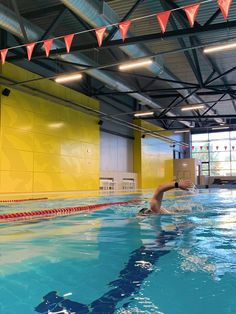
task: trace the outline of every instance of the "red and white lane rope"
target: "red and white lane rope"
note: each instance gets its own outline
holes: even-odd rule
[[[32,201],[47,200],[49,199],[47,197],[43,197],[41,198],[34,198],[20,199],[4,200],[0,200],[0,203],[12,203],[21,202]]]
[[[72,207],[59,208],[51,209],[38,210],[34,211],[24,212],[11,213],[7,214],[8,213],[2,214],[0,216],[0,223],[5,222],[17,221],[24,220],[28,220],[44,218],[55,217],[59,215],[68,215],[77,213],[83,211],[89,210],[93,210],[104,207],[115,205],[123,205],[133,203],[141,202],[141,200],[131,200],[129,201],[104,203],[91,205]]]

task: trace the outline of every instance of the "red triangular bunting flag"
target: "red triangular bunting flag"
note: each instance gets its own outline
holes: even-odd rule
[[[193,27],[195,21],[200,5],[200,3],[196,4],[184,7],[184,10],[187,16],[188,20],[190,24],[190,27]]]
[[[163,11],[165,12],[157,13],[156,16],[158,21],[161,28],[162,33],[164,33],[166,29],[167,24],[171,13],[171,11]]]
[[[27,44],[26,47],[27,51],[28,59],[30,62],[32,55],[33,51],[36,44],[37,43],[29,43],[31,44]]]
[[[218,1],[218,5],[225,19],[229,18],[228,17],[229,10],[232,3],[232,0],[218,0],[217,3]]]
[[[96,35],[99,47],[103,44],[102,43],[106,29],[106,26],[99,28],[95,30]]]
[[[4,49],[0,50],[2,64],[6,63],[5,62],[6,56],[8,52],[8,49]]]
[[[47,39],[49,40],[45,40],[43,45],[46,53],[47,58],[48,57],[50,52],[51,46],[53,42],[53,39]]]
[[[71,52],[70,51],[71,46],[74,36],[74,34],[71,34],[64,36],[64,39],[66,47],[67,53]]]
[[[127,33],[131,23],[131,20],[129,20],[119,23],[119,28],[121,35],[121,36],[123,40],[124,41],[126,37]]]

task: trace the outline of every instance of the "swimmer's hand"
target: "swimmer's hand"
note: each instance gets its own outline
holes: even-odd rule
[[[183,190],[185,190],[193,188],[194,184],[189,180],[180,180],[178,183],[178,187]]]

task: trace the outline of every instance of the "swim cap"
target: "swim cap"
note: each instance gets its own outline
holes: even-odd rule
[[[144,207],[146,208],[142,208],[139,212],[138,214],[141,215],[147,215],[151,213],[152,212],[150,208]]]

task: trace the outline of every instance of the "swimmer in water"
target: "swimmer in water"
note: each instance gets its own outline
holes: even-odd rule
[[[152,198],[150,202],[150,207],[148,208],[143,208],[139,211],[138,215],[140,216],[152,214],[174,214],[163,207],[161,205],[164,193],[164,192],[177,188],[184,190],[192,189],[195,185],[189,180],[179,180],[181,181],[163,184],[157,187]]]

